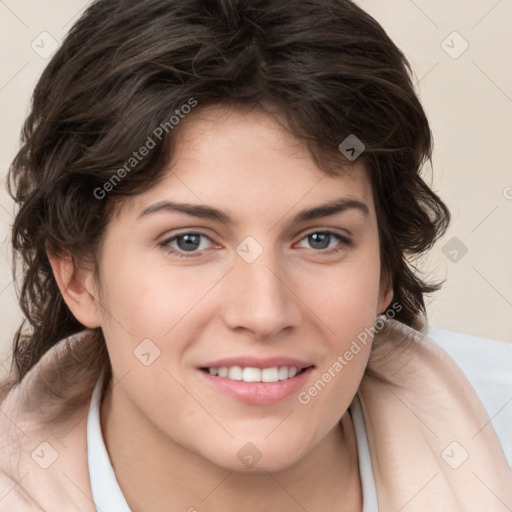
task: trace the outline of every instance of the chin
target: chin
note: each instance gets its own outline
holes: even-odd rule
[[[306,439],[301,439],[294,443],[290,443],[290,438],[286,439],[282,436],[276,436],[276,438],[271,442],[263,437],[254,436],[254,441],[241,442],[239,437],[220,451],[218,445],[215,453],[204,453],[204,457],[212,463],[227,470],[242,473],[277,472],[285,470],[300,461],[307,453],[306,447],[308,443]]]

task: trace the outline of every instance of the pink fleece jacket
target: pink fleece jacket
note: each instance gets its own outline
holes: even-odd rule
[[[364,416],[377,491],[380,512],[510,512],[512,508],[512,476],[500,443],[482,403],[466,377],[447,353],[423,334],[395,320],[389,320],[390,335],[372,349],[369,368],[390,379],[394,384],[386,384],[368,375],[363,376],[358,392]],[[0,512],[97,512],[92,497],[87,458],[86,429],[89,402],[80,403],[66,420],[60,423],[44,423],[41,419],[62,408],[62,398],[51,396],[41,379],[42,371],[56,365],[67,365],[70,369],[79,362],[72,356],[78,343],[87,343],[91,331],[87,329],[60,341],[34,366],[19,385],[12,389],[0,405]],[[78,392],[90,399],[99,370],[97,374],[76,383]],[[393,351],[392,347],[406,337],[412,342]]]

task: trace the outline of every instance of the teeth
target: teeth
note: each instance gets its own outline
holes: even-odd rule
[[[289,369],[286,367],[280,367],[278,371],[278,379],[281,380],[286,380],[288,377],[289,373]]]
[[[261,370],[258,368],[245,367],[247,368],[244,368],[242,376],[242,380],[246,382],[261,382]]]
[[[261,374],[261,381],[264,382],[276,382],[279,380],[278,375],[278,368],[276,367],[271,367],[273,368],[268,368],[262,369]]]
[[[273,367],[261,369],[252,367],[230,366],[232,367],[213,367],[208,369],[209,373],[214,376],[227,378],[234,380],[248,382],[276,382],[288,379],[296,376],[299,372],[298,367]]]
[[[239,381],[243,379],[243,372],[241,367],[239,366],[233,366],[229,368],[228,378],[233,380],[237,380]]]

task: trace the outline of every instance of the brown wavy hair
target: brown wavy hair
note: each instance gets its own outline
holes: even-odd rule
[[[26,319],[15,334],[11,378],[3,387],[4,392],[22,378],[53,345],[63,338],[84,329],[66,306],[52,273],[45,242],[57,253],[68,252],[76,263],[92,263],[98,276],[98,256],[107,224],[122,198],[146,191],[163,177],[176,131],[166,132],[153,150],[101,200],[94,193],[115,175],[161,123],[165,123],[193,97],[197,102],[196,110],[211,104],[237,105],[279,114],[291,132],[306,143],[319,166],[330,175],[351,164],[337,147],[349,134],[354,134],[366,145],[362,157],[369,171],[378,216],[382,272],[393,283],[394,301],[402,306],[394,318],[417,328],[419,315],[425,315],[424,294],[436,290],[440,285],[423,281],[412,261],[429,249],[446,228],[450,219],[448,208],[423,180],[421,169],[431,160],[432,140],[429,122],[414,90],[412,70],[407,60],[375,20],[349,0],[140,0],[98,0],[91,4],[70,31],[40,77],[33,94],[31,109],[22,131],[22,145],[8,172],[8,189],[18,208],[12,231],[13,251],[22,279],[18,300]],[[111,370],[102,333],[99,328],[92,332],[93,342],[76,359],[81,368]],[[58,377],[61,387],[78,377],[61,372]]]

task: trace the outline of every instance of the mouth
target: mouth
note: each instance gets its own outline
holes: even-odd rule
[[[214,390],[246,404],[255,405],[269,405],[278,403],[297,395],[301,388],[305,385],[315,366],[299,360],[287,358],[276,358],[264,360],[251,358],[232,358],[213,362],[198,368],[201,378]]]

